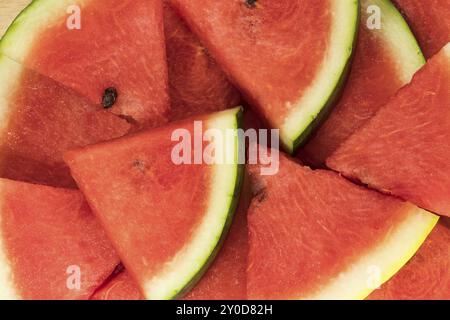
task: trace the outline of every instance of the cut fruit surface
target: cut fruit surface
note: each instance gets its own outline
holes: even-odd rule
[[[230,229],[229,235],[226,240],[216,259],[208,270],[198,283],[183,299],[186,300],[242,300],[246,299],[246,279],[247,245],[247,235],[246,212],[238,209],[234,222]],[[139,300],[143,299],[138,286],[128,272],[123,271],[109,281],[106,285],[96,292],[92,299],[97,300]]]
[[[94,106],[71,90],[50,79],[23,67],[5,56],[0,55],[0,117],[1,121],[0,130],[0,176],[6,178],[61,187],[74,187],[75,185],[68,168],[65,164],[62,157],[64,152],[70,149],[122,136],[129,131],[130,126],[125,120],[121,119],[97,106]]]
[[[114,105],[109,105],[111,112],[131,118],[143,125],[158,125],[166,121],[169,109],[168,86],[168,75],[165,54],[162,3],[156,0],[138,1],[126,0],[35,0],[18,16],[0,42],[0,51],[9,57],[55,80],[89,98],[92,104],[101,105],[107,88],[116,88],[118,95]]]
[[[246,275],[248,248],[247,212],[252,196],[248,177],[244,177],[243,190],[240,198],[240,202],[236,212],[236,216],[230,229],[229,234],[222,248],[214,262],[199,282],[184,298],[186,300],[245,300],[247,296],[246,291]]]
[[[450,81],[450,43],[418,72],[411,83],[403,88],[361,130],[349,138],[327,161],[328,166],[351,178],[356,179],[378,190],[398,196],[430,211],[443,215],[450,215],[450,144]]]
[[[118,263],[119,259],[100,225],[90,210],[81,193],[75,190],[59,189],[0,179],[0,299],[88,299],[93,293],[108,277]]]
[[[352,53],[357,26],[358,2],[351,0],[331,0],[314,2],[301,0],[268,1],[264,0],[248,3],[241,0],[223,1],[171,0],[170,2],[199,37],[219,64],[246,97],[272,127],[280,129],[280,134],[284,147],[292,153],[304,140],[316,122],[317,118],[321,118],[339,90],[344,79]]]
[[[193,286],[206,269],[218,250],[231,221],[240,191],[243,167],[237,164],[239,145],[237,134],[241,109],[237,108],[199,118],[202,122],[204,130],[214,129],[215,138],[204,147],[226,155],[228,161],[211,165],[205,164],[175,164],[174,153],[181,140],[174,143],[172,135],[181,131],[195,141],[193,152],[197,154],[202,145],[202,133],[195,129],[194,118],[125,138],[89,147],[68,153],[65,158],[78,185],[102,223],[122,259],[124,266],[139,285],[146,299],[169,299],[177,297]],[[218,139],[219,134],[228,139]]]
[[[422,49],[427,58],[431,57],[439,51],[446,43],[450,42],[450,6],[448,0],[429,0],[425,1],[421,0],[393,0],[403,13],[412,29],[418,39]]]
[[[314,136],[299,153],[300,158],[305,162],[316,167],[323,167],[327,158],[353,133],[366,123],[401,87],[409,82],[416,71],[425,64],[425,60],[415,39],[404,19],[389,0],[362,0],[361,5],[361,21],[358,42],[351,71],[340,101],[333,109],[330,115]],[[369,9],[374,6],[380,8],[382,28],[370,30],[368,24],[373,13]]]
[[[450,220],[447,218],[441,218],[441,220],[412,260],[389,281],[383,285],[380,289],[375,291],[369,298],[375,300],[450,300]]]
[[[249,181],[245,179],[242,193],[234,221],[230,229],[229,234],[224,242],[223,246],[211,266],[198,283],[183,299],[186,300],[242,300],[246,299],[246,273],[248,248],[247,233],[247,210],[251,200],[251,195]],[[119,274],[112,279],[92,297],[96,300],[139,300],[143,298],[137,285],[128,273],[125,271]]]
[[[280,159],[280,169],[278,174],[273,176],[259,176],[259,167],[252,167],[256,195],[249,210],[248,221],[249,229],[248,294],[249,299],[361,299],[367,297],[380,284],[388,280],[412,257],[436,224],[438,217],[407,203],[357,186],[330,171],[313,171],[296,163],[282,155]]]
[[[164,13],[164,20],[169,77],[171,106],[171,120],[176,120],[207,113],[223,110],[227,108],[234,107],[240,104],[240,94],[227,79],[225,75],[208,53],[207,49],[202,45],[198,39],[190,30],[168,3],[165,0]]]
[[[103,286],[98,290],[95,293],[91,298],[91,300],[142,300],[143,298],[138,286],[132,278],[129,273],[124,270],[118,274],[111,279]]]

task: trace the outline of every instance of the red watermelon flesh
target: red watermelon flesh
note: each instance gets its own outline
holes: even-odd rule
[[[165,2],[164,11],[164,20],[168,66],[169,72],[169,90],[171,102],[171,114],[170,118],[173,120],[183,119],[188,117],[221,110],[239,105],[240,101],[240,94],[231,84],[204,47],[168,3]]]
[[[235,212],[231,210],[239,178],[239,169],[226,178],[231,180],[222,184],[222,188],[216,192],[214,184],[220,174],[215,170],[216,166],[202,165],[174,165],[171,155],[173,147],[179,143],[171,140],[171,136],[176,129],[183,128],[193,135],[193,140],[199,139],[198,134],[204,133],[195,131],[193,118],[180,122],[175,122],[165,127],[143,132],[126,138],[88,147],[68,153],[66,158],[75,179],[108,233],[121,257],[124,265],[141,288],[142,292],[149,298],[174,298],[173,292],[181,295],[183,287],[166,293],[166,283],[158,285],[160,277],[164,278],[167,271],[166,267],[186,262],[177,258],[191,253],[190,242],[204,226],[205,221],[211,221],[210,212],[217,212],[213,208],[229,198],[230,208],[223,211],[227,218]],[[205,130],[223,120],[227,124],[236,125],[239,109],[235,109],[200,118]],[[209,197],[218,193],[225,193],[215,202],[211,208]],[[215,225],[208,225],[209,234],[216,236]],[[236,166],[219,166],[226,173]],[[211,248],[217,248],[217,244],[210,242]],[[213,240],[218,241],[223,231],[220,229],[219,237]],[[223,228],[227,225],[226,221],[221,221]],[[154,287],[148,289],[149,283]],[[182,272],[192,272],[186,269]]]
[[[124,270],[115,276],[97,291],[91,298],[93,300],[144,300],[140,292],[138,285],[134,281],[128,272]]]
[[[122,136],[129,131],[130,126],[127,122],[104,110],[98,106],[94,106],[71,90],[48,78],[21,66],[4,56],[0,56],[0,77],[4,78],[3,87],[0,93],[0,102],[2,113],[2,122],[0,148],[1,152],[0,161],[0,176],[11,179],[62,187],[74,187],[75,185],[68,168],[62,158],[63,153],[69,149]]]
[[[370,18],[367,10],[368,6],[378,2],[368,1],[362,1],[361,14],[361,21],[358,42],[351,71],[341,99],[325,122],[299,154],[300,158],[305,162],[316,167],[323,167],[327,158],[351,135],[367,122],[401,87],[410,81],[412,76],[424,62],[418,48],[414,46],[413,50],[406,49],[405,54],[393,47],[393,42],[404,41],[415,41],[406,25],[402,26],[403,21],[398,21],[400,13],[391,11],[394,9],[387,1],[377,1],[384,5],[382,13],[383,23],[390,22],[388,33],[385,29],[379,30],[369,30],[365,22]],[[394,26],[398,30],[392,30]]]
[[[418,39],[422,49],[426,57],[431,57],[439,51],[444,45],[450,41],[450,5],[448,0],[429,0],[425,1],[421,0],[394,0],[395,3],[400,9],[407,19],[413,31]]]
[[[169,108],[168,85],[168,76],[164,40],[162,3],[158,0],[137,1],[131,0],[98,0],[54,1],[40,0],[33,3],[19,16],[5,36],[0,46],[4,54],[53,79],[89,98],[91,103],[101,105],[105,89],[112,87],[118,91],[117,101],[110,110],[115,114],[131,118],[143,125],[159,125],[167,120]],[[72,30],[67,27],[70,15],[66,12],[72,4],[80,7],[81,29]],[[30,31],[30,23],[33,27]]]
[[[399,91],[362,130],[356,133],[348,140],[328,159],[327,164],[332,168],[351,178],[356,179],[377,189],[403,198],[431,211],[446,216],[450,215],[450,144],[450,81],[450,43],[418,72],[411,83]]]
[[[330,171],[313,171],[294,162],[281,154],[279,174],[272,176],[259,176],[259,167],[254,165],[251,169],[256,194],[248,214],[249,235],[248,280],[248,298],[253,299],[338,299],[363,298],[371,291],[366,285],[366,267],[360,268],[361,275],[357,276],[358,264],[366,265],[363,261],[380,250],[383,242],[396,233],[399,226],[406,222],[417,208],[394,198],[382,195],[353,184]],[[381,267],[390,255],[386,253],[383,257],[379,255],[377,261],[368,264],[380,265],[381,271],[389,269],[393,266]],[[426,228],[426,234],[434,225],[437,218],[431,218],[432,214],[426,214],[433,220]],[[417,246],[416,240],[412,240],[413,246]],[[408,257],[398,258],[406,262]],[[414,227],[414,232],[422,233]],[[397,251],[396,256],[404,254]],[[391,246],[385,245],[388,251]]]
[[[153,131],[149,134],[142,134],[130,137],[123,143],[119,140],[86,148],[77,152],[69,153],[66,159],[79,186],[92,205],[93,209],[99,217],[116,246],[119,253],[128,258],[124,263],[128,270],[130,265],[134,277],[139,282],[144,282],[152,274],[162,268],[162,264],[181,248],[190,237],[190,233],[201,219],[200,213],[204,211],[206,204],[195,190],[207,190],[210,179],[209,172],[202,170],[202,166],[190,166],[188,171],[185,166],[173,166],[168,150],[175,144],[169,140],[171,132],[180,127],[180,123],[174,123],[163,129]],[[123,195],[115,201],[104,196],[116,192]],[[146,228],[135,228],[149,225],[159,226],[151,232]],[[149,246],[149,243],[158,243],[166,249],[161,253],[160,247]],[[177,208],[190,207],[189,215]],[[124,212],[133,212],[132,220],[128,215],[121,217]],[[191,190],[191,193],[179,194],[180,189]],[[166,212],[170,212],[172,217],[169,221],[165,218]],[[193,133],[193,124],[190,120],[188,129]],[[127,230],[133,230],[133,236],[130,240]],[[147,217],[151,212],[154,222]],[[114,229],[120,225],[120,233]],[[189,232],[177,232],[182,229]],[[155,260],[159,263],[149,263]],[[143,203],[142,198],[148,199]]]
[[[422,247],[410,262],[393,278],[370,296],[369,299],[378,300],[450,300],[450,220],[442,217],[440,222],[430,235]]]
[[[222,67],[226,66],[231,69],[227,71],[241,87],[248,97],[255,101],[265,101],[260,103],[277,109],[276,118],[273,120],[275,127],[280,127],[287,113],[286,109],[276,107],[288,101],[294,101],[298,96],[298,92],[310,85],[326,48],[326,41],[330,26],[330,17],[328,1],[321,1],[309,7],[307,12],[301,5],[292,3],[292,7],[285,1],[270,2],[265,1],[263,5],[271,10],[253,10],[246,6],[244,1],[211,1],[206,3],[200,0],[190,1],[172,1],[186,20],[197,27],[195,29],[207,46],[213,53],[215,58],[221,62]],[[274,51],[277,42],[280,46],[286,43],[287,39],[279,39],[279,32],[275,34],[273,30],[284,19],[296,19],[294,34],[299,35],[294,42],[298,52],[302,54],[302,59],[294,58],[281,65],[278,61],[265,59],[263,64],[260,56]],[[219,37],[219,30],[227,30],[227,25],[233,25],[235,30],[239,30],[239,33],[230,33],[227,37]],[[248,43],[261,44],[261,48],[249,50]],[[267,44],[256,40],[263,34]],[[311,30],[311,24],[315,27],[314,31],[306,34],[304,30]],[[225,59],[233,61],[235,65],[224,63]],[[308,56],[303,60],[303,51],[308,51]],[[270,110],[264,110],[263,115],[267,117]],[[258,87],[262,83],[267,83],[267,87]],[[302,64],[293,67],[293,62]],[[288,46],[285,51],[294,50]],[[286,53],[286,60],[290,57]]]
[[[107,279],[118,263],[119,259],[100,225],[90,210],[81,193],[74,190],[58,189],[2,179],[0,183],[1,205],[0,222],[1,248],[4,252],[1,262],[3,271],[9,268],[10,272],[5,279],[3,274],[0,294],[3,298],[36,299],[88,299],[95,290],[99,286]],[[71,272],[69,267],[79,267],[81,284],[79,289],[66,286]],[[14,292],[13,296],[3,297],[10,290]]]
[[[224,71],[245,96],[247,100],[267,122],[271,127],[280,128],[283,144],[291,153],[296,148],[301,136],[311,124],[332,93],[328,91],[329,86],[324,84],[322,88],[323,94],[320,102],[315,101],[304,106],[302,102],[310,99],[309,95],[322,79],[323,69],[327,62],[329,52],[338,53],[341,48],[330,48],[335,44],[330,38],[336,18],[345,10],[345,24],[352,20],[354,4],[334,0],[320,1],[274,1],[260,0],[252,3],[240,0],[223,1],[171,0],[170,2],[208,49]],[[341,43],[349,42],[345,48],[348,59],[351,52],[353,36],[353,31],[351,37],[343,34]],[[341,73],[337,71],[326,78],[330,81],[340,77]],[[335,59],[336,65],[345,60],[343,54]],[[340,11],[336,7],[341,4],[347,8],[339,7]],[[308,115],[302,116],[305,111]]]
[[[184,298],[186,300],[242,300],[246,299],[246,277],[247,255],[247,210],[251,200],[251,193],[248,179],[245,179],[243,191],[234,221],[227,238],[221,250],[212,265],[199,282]],[[139,287],[125,270],[115,277],[96,293],[92,298],[96,300],[139,300],[143,298],[139,291]]]

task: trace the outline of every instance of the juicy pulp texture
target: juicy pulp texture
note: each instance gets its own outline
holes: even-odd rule
[[[132,278],[129,273],[123,270],[109,281],[103,286],[99,288],[91,298],[91,300],[142,300],[143,298],[138,287],[135,282]]]
[[[188,300],[242,300],[246,299],[246,275],[248,243],[247,238],[247,211],[251,198],[251,192],[248,179],[245,179],[239,206],[228,236],[224,243],[222,248],[214,261],[198,283],[183,299]],[[139,300],[143,298],[139,291],[139,288],[129,274],[125,270],[112,279],[94,295],[93,299],[100,300]]]
[[[119,92],[116,104],[110,109],[113,113],[133,119],[141,125],[154,126],[166,122],[169,110],[168,79],[164,40],[162,3],[157,0],[138,1],[111,0],[105,1],[83,0],[36,0],[15,20],[0,43],[0,51],[9,57],[55,80],[87,97],[92,104],[100,105],[105,89],[113,86]],[[72,29],[68,28],[78,11],[81,23],[80,29]]]
[[[418,252],[404,268],[390,280],[372,294],[368,299],[379,300],[385,300],[389,299],[396,300],[450,300],[450,221],[447,217],[442,219],[432,232]]]
[[[223,69],[272,127],[281,129],[281,137],[286,148],[291,152],[296,148],[301,135],[310,125],[322,109],[329,101],[340,81],[351,55],[356,26],[357,6],[353,1],[331,0],[311,2],[302,0],[264,1],[257,1],[253,7],[240,0],[225,1],[173,0],[170,1],[199,37]]]
[[[81,193],[75,190],[59,189],[0,179],[0,298],[8,299],[88,299],[93,293],[108,277],[118,263],[119,259],[100,225],[90,210]],[[78,267],[80,278],[80,288],[67,286],[71,281],[70,276],[75,274]]]
[[[197,165],[191,164],[175,165],[171,156],[172,150],[177,143],[170,140],[174,130],[182,128],[193,134],[193,119],[183,121],[125,138],[67,153],[66,160],[70,167],[73,175],[113,242],[127,270],[140,286],[142,293],[149,299],[171,299],[182,293],[186,288],[194,284],[215,253],[234,213],[236,198],[240,191],[241,168],[236,164],[238,145],[237,137],[220,145],[218,141],[213,144],[217,148],[224,148],[224,153],[232,156],[234,164]],[[205,129],[212,128],[219,130],[237,130],[240,109],[233,109],[201,118]]]
[[[418,39],[422,49],[427,58],[431,57],[439,51],[446,43],[450,42],[450,6],[448,0],[429,0],[425,1],[421,0],[393,0],[405,16],[413,31]]]
[[[369,271],[376,267],[379,283],[385,282],[409,260],[425,239],[436,223],[437,217],[405,202],[367,190],[348,181],[329,171],[313,171],[281,156],[279,173],[275,176],[258,177],[259,167],[252,168],[252,175],[255,180],[255,191],[257,195],[251,205],[248,216],[249,234],[248,283],[248,298],[253,299],[353,299],[366,297],[372,290]]]
[[[239,211],[232,226],[229,235],[217,257],[208,270],[198,283],[183,299],[186,300],[242,300],[246,299],[246,284],[247,230],[245,212]],[[143,299],[138,287],[130,275],[127,271],[123,271],[112,279],[93,296],[93,300],[139,300]]]
[[[352,134],[364,125],[402,86],[409,82],[414,74],[425,62],[415,39],[401,15],[388,0],[364,0],[361,4],[361,21],[358,42],[350,74],[339,103],[334,107],[330,115],[307,145],[301,150],[299,155],[302,160],[316,167],[323,167],[327,158]],[[367,23],[370,15],[367,11],[368,7],[376,5],[381,9],[382,29],[369,30]]]
[[[2,138],[0,142],[0,176],[6,178],[61,187],[74,187],[75,185],[68,168],[62,158],[64,152],[71,149],[107,140],[125,135],[131,127],[125,120],[121,119],[97,106],[93,106],[85,99],[79,96],[71,90],[50,79],[23,67],[4,56],[0,56],[0,115],[1,121],[0,134]]]
[[[403,88],[362,129],[347,140],[327,161],[328,166],[351,178],[359,180],[363,183],[384,192],[396,195],[421,207],[441,215],[450,216],[450,146],[448,142],[450,137],[450,43],[445,48],[428,62],[415,76],[412,82]]]
[[[240,93],[230,84],[225,75],[210,56],[206,48],[199,42],[198,38],[194,35],[168,3],[165,3],[164,10],[164,20],[169,77],[169,90],[171,102],[171,109],[170,120],[176,120],[207,113],[221,110],[239,105],[240,101]]]

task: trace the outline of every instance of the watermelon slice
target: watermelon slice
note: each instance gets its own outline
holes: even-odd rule
[[[167,58],[168,62],[171,105],[171,120],[184,119],[193,116],[223,110],[230,107],[234,107],[240,104],[240,94],[231,84],[204,47],[167,2],[165,2],[164,11],[164,21],[166,41]]]
[[[441,221],[433,231],[416,255],[398,274],[380,288],[380,290],[376,290],[369,298],[375,300],[450,300],[450,219],[441,218]]]
[[[130,0],[35,0],[19,15],[10,27],[0,43],[0,51],[9,57],[55,80],[89,98],[91,103],[109,108],[112,112],[144,125],[158,125],[166,121],[169,109],[168,86],[168,75],[165,54],[162,3],[157,0],[138,1]]]
[[[327,161],[328,165],[346,176],[360,181],[381,191],[393,194],[435,213],[450,216],[450,139],[450,42],[441,52],[430,60],[416,75],[411,83],[398,92],[362,130],[355,134],[340,147]]]
[[[118,263],[119,259],[95,217],[91,212],[81,193],[75,190],[59,189],[0,179],[0,299],[88,299],[99,285],[107,279]]]
[[[350,0],[308,1],[304,0],[294,1],[289,0],[275,1],[266,0],[250,1],[239,0],[221,1],[186,0],[170,0],[172,4],[202,41],[219,64],[252,104],[272,127],[280,129],[280,134],[284,147],[292,153],[306,138],[317,118],[321,118],[335,96],[343,81],[352,53],[357,28],[358,2]]]
[[[251,199],[251,190],[247,177],[244,181],[243,189],[236,215],[228,236],[223,246],[214,262],[199,282],[184,298],[186,300],[242,300],[246,299],[246,277],[247,255],[248,250],[247,245],[247,220],[246,215]],[[93,300],[139,300],[144,298],[139,293],[139,288],[129,274],[125,270],[112,279],[93,296]]]
[[[247,245],[247,210],[251,200],[250,186],[247,179],[244,179],[243,191],[233,224],[232,224],[229,234],[215,260],[211,266],[199,282],[183,299],[186,300],[242,300],[246,299],[246,289]],[[113,278],[92,297],[95,300],[138,300],[143,299],[139,291],[139,288],[131,277],[128,272],[124,271]]]
[[[417,36],[421,46],[427,58],[431,57],[437,53],[446,43],[450,42],[450,5],[448,0],[429,0],[425,1],[421,0],[393,0],[402,11],[416,36]]]
[[[0,135],[0,176],[11,179],[62,187],[74,187],[75,185],[68,168],[62,158],[63,152],[78,147],[122,136],[129,131],[130,126],[125,120],[121,119],[97,106],[91,105],[87,100],[52,80],[22,66],[0,54],[0,116],[1,120]]]
[[[67,153],[66,158],[75,179],[112,240],[127,270],[140,286],[142,292],[147,299],[168,299],[177,297],[193,286],[200,277],[216,253],[231,221],[239,194],[242,168],[237,162],[239,143],[237,132],[241,110],[237,108],[199,118],[202,122],[204,130],[213,129],[217,132],[226,135],[227,139],[215,139],[204,147],[229,155],[225,164],[204,165],[175,165],[171,155],[173,148],[179,144],[170,140],[175,130],[184,129],[194,137],[196,148],[202,145],[192,119],[111,142],[93,146]]]
[[[416,41],[404,19],[389,0],[362,0],[361,5],[362,22],[359,29],[359,37],[351,72],[341,99],[335,107],[329,117],[316,134],[300,152],[300,157],[303,161],[316,167],[323,167],[327,158],[353,133],[366,123],[401,87],[409,82],[414,74],[426,62]],[[382,28],[371,30],[367,27],[367,22],[374,13],[369,10],[374,5],[381,9]]]
[[[361,299],[370,294],[377,282],[383,283],[396,273],[415,253],[436,224],[438,217],[412,205],[353,184],[330,171],[313,171],[281,155],[279,174],[272,176],[259,176],[259,167],[252,167],[251,172],[255,180],[255,197],[250,208],[248,218],[249,234],[248,283],[248,295],[250,299]],[[375,276],[375,281],[371,280],[372,271]]]

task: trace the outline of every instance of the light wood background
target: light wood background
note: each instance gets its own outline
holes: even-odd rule
[[[0,0],[0,37],[2,36],[10,24],[14,19],[32,0]]]

